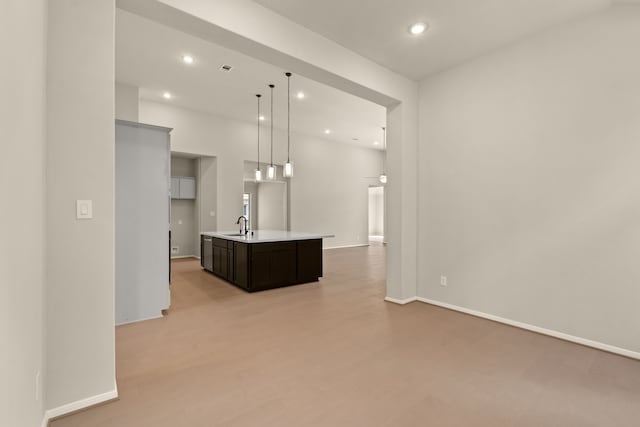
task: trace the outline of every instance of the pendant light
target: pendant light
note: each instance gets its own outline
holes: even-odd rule
[[[287,107],[287,161],[284,166],[283,176],[289,178],[293,177],[293,165],[290,159],[290,137],[291,133],[290,128],[290,98],[291,100],[290,91],[290,78],[292,74],[290,72],[284,73],[287,77],[287,98],[288,102]]]
[[[270,111],[271,119],[270,117],[271,123],[270,150],[270,164],[267,169],[267,180],[276,180],[276,168],[273,164],[273,140],[274,124],[273,109],[274,101],[273,96],[274,84],[269,85],[271,92],[271,113]]]
[[[262,173],[260,169],[260,101],[261,95],[257,93],[256,98],[257,96],[258,116],[257,114],[258,119],[257,124],[258,122],[257,130],[258,128],[257,145],[257,149],[258,159],[257,168],[255,171],[255,180],[258,182],[262,181]]]
[[[383,148],[384,152],[383,163],[383,171],[379,177],[379,179],[380,183],[385,184],[387,183],[386,164],[386,128],[382,126],[383,136]]]

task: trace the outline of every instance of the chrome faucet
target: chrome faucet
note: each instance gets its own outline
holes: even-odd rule
[[[243,233],[246,235],[248,234],[248,219],[244,216],[240,216],[237,221],[236,224],[240,224],[241,220],[244,220],[244,232],[243,232],[243,228],[241,224],[239,233]]]

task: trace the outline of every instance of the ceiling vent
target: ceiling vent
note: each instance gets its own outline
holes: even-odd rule
[[[224,72],[230,72],[233,68],[232,66],[225,64],[223,64],[219,69]]]

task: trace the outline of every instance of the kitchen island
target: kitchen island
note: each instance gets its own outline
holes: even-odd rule
[[[207,271],[247,291],[252,292],[317,281],[322,277],[322,239],[335,236],[288,231],[258,230],[246,233],[240,232],[201,232],[201,266]]]

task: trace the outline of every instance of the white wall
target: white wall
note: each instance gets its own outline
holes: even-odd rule
[[[616,5],[608,12],[542,34],[426,80],[421,85],[420,110],[419,245],[419,296],[640,352],[640,261],[640,98],[638,41],[640,37],[640,5]],[[439,286],[440,275],[448,275],[448,287]]]
[[[257,184],[258,196],[258,225],[259,229],[272,230],[287,230],[287,185],[283,182],[261,182]]]
[[[47,213],[46,217],[47,247],[47,283],[46,306],[47,344],[47,382],[46,393],[47,407],[52,409],[94,396],[115,396],[114,298],[114,2],[110,0],[56,0],[49,3],[47,95]],[[93,220],[75,220],[75,201],[79,199],[93,199]]]
[[[217,184],[218,180],[217,173],[217,159],[214,157],[201,157],[198,159],[197,180],[197,198],[196,202],[197,210],[198,226],[195,244],[194,253],[200,257],[200,244],[199,231],[217,231],[217,193],[218,195]]]
[[[138,118],[139,114],[138,110],[139,100],[139,87],[134,86],[119,82],[115,82],[115,119],[126,120],[134,122],[138,122]]]
[[[199,241],[197,238],[198,223],[197,208],[196,200],[189,200],[171,199],[171,247],[179,247],[177,254],[172,251],[171,256],[199,256]],[[171,176],[181,176],[196,177],[198,168],[198,159],[189,159],[172,156],[171,161]],[[199,180],[196,181],[196,192],[199,185]]]
[[[171,156],[171,176],[176,176],[195,177],[196,175],[198,158],[186,158],[177,156],[173,153]]]
[[[325,245],[329,247],[362,244],[367,244],[368,181],[364,177],[378,175],[382,165],[382,152],[344,144],[340,144],[295,134],[292,138],[292,160],[295,164],[295,176],[291,182],[291,226],[292,230],[335,234],[337,238],[325,240]],[[142,122],[172,127],[172,151],[214,156],[218,159],[218,204],[217,224],[218,230],[234,230],[237,218],[241,214],[245,160],[257,161],[255,125],[171,106],[164,103],[141,101],[140,106],[140,118]],[[274,139],[274,163],[281,164],[286,160],[286,134],[277,130]],[[268,145],[263,143],[261,158],[266,159]]]
[[[45,151],[45,109],[46,1],[11,0],[3,3],[0,15],[0,50],[5,58],[0,69],[0,123],[3,131],[2,154],[0,158],[0,178],[4,192],[0,217],[2,228],[2,243],[0,247],[0,384],[0,426],[39,426],[43,416],[43,395],[36,392],[36,376],[39,371],[44,382],[44,335],[43,318],[44,290],[45,194],[44,173]]]
[[[197,219],[196,216],[196,200],[171,200],[171,247],[179,247],[178,253],[172,252],[171,257],[195,256],[199,256],[199,248],[196,252]]]
[[[384,188],[380,186],[378,187],[370,187],[369,190],[369,236],[384,236]]]
[[[298,140],[292,150],[292,160],[294,164],[294,176],[291,181],[291,230],[320,233],[333,233],[337,237],[325,240],[325,247],[333,247],[368,244],[368,186],[371,182],[369,177],[378,175],[382,167],[382,152],[375,150],[363,149],[343,144],[328,143],[324,141],[308,139],[303,142]]]

